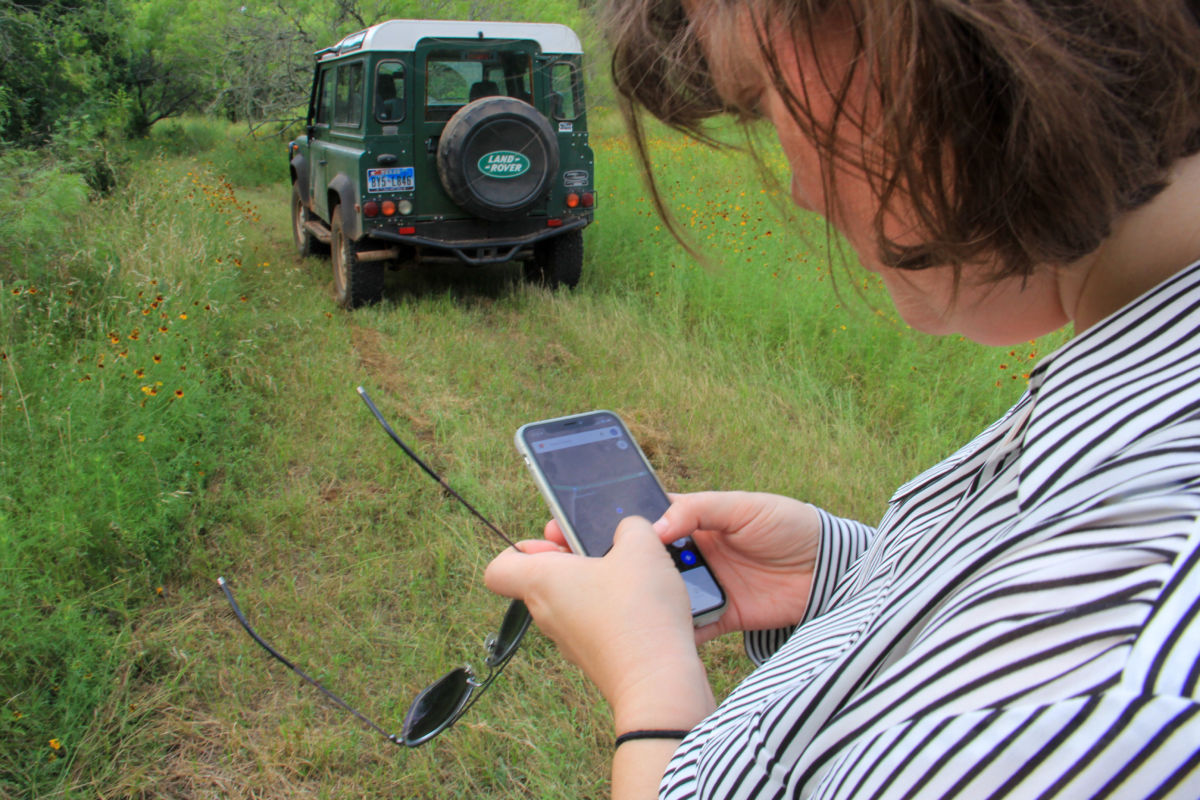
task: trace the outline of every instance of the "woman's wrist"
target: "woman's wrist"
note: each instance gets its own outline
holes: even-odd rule
[[[615,736],[638,730],[689,730],[715,710],[715,702],[702,662],[694,652],[690,658],[658,662],[655,669],[647,672],[634,681],[624,685],[618,695],[609,699],[613,716]]]

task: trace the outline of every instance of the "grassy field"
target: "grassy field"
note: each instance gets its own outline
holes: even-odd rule
[[[353,391],[365,384],[394,425],[450,483],[513,537],[538,536],[547,514],[510,441],[522,422],[603,406],[622,413],[670,489],[749,488],[788,493],[867,521],[877,519],[894,487],[980,429],[1020,395],[1031,363],[1053,341],[1000,350],[916,334],[897,321],[878,281],[828,255],[820,221],[786,214],[774,185],[755,178],[744,155],[712,151],[671,135],[656,139],[654,150],[670,207],[712,263],[700,266],[669,238],[638,178],[630,150],[609,118],[594,137],[601,195],[579,290],[555,294],[521,284],[518,266],[393,272],[383,304],[347,314],[333,306],[328,261],[294,257],[289,243],[283,147],[277,141],[250,142],[209,123],[176,124],[124,163],[127,185],[107,198],[85,202],[67,178],[41,181],[49,218],[70,207],[52,242],[35,226],[0,228],[11,265],[0,272],[0,597],[10,611],[0,625],[0,795],[59,797],[604,797],[612,733],[602,700],[539,634],[532,633],[506,673],[459,725],[420,750],[400,751],[333,707],[244,637],[214,582],[223,574],[259,632],[318,679],[395,731],[414,693],[451,667],[482,662],[484,640],[506,606],[482,587],[482,570],[501,545],[404,458],[381,432]],[[733,637],[703,650],[719,695],[733,687],[749,667]],[[783,166],[769,149],[763,160],[771,171]]]

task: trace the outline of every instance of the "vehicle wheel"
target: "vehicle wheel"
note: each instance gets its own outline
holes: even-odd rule
[[[474,215],[491,220],[511,220],[544,198],[558,169],[559,159],[557,140],[548,120],[532,106],[514,98],[498,96],[482,98],[463,106],[447,123],[438,144],[437,157],[438,173],[444,188],[457,205]]]
[[[293,183],[292,188],[291,214],[292,218],[293,240],[299,256],[305,257],[315,252],[318,241],[304,225],[311,218],[310,213],[303,203],[298,183]]]
[[[362,263],[357,260],[358,244],[346,235],[339,206],[335,206],[331,215],[331,249],[336,301],[344,308],[349,309],[377,302],[382,297],[385,271],[381,262]]]
[[[574,289],[581,277],[583,258],[583,239],[581,230],[577,229],[561,235],[535,243],[533,259],[525,263],[525,275],[528,280],[554,288],[561,286]]]

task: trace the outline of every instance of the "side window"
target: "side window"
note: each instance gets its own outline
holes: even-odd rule
[[[551,117],[557,119],[572,120],[579,116],[582,110],[580,106],[578,73],[575,65],[568,62],[556,62],[551,67],[551,89],[549,109]]]
[[[319,85],[314,124],[326,126],[330,125],[333,116],[334,82],[335,71],[332,67],[322,72]]]
[[[358,128],[362,121],[364,78],[364,68],[361,62],[340,65],[337,73],[336,94],[334,109],[334,125]]]
[[[384,123],[401,121],[405,115],[405,93],[404,66],[401,62],[385,61],[379,64],[376,72],[374,113],[377,120]]]

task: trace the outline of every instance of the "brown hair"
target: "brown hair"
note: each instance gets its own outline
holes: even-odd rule
[[[639,104],[669,125],[707,141],[704,121],[723,112],[752,112],[721,96],[713,84],[712,48],[706,48],[699,31],[753,31],[771,82],[801,128],[821,153],[829,205],[836,208],[836,161],[867,175],[877,199],[876,236],[884,263],[903,268],[987,263],[994,277],[1030,274],[1037,265],[1070,263],[1097,248],[1119,214],[1143,204],[1163,188],[1170,164],[1200,149],[1200,0],[700,0],[688,3],[692,16],[679,0],[611,0],[608,25],[613,44],[612,73],[647,173],[646,142],[634,107]],[[840,76],[821,76],[836,102],[834,120],[818,121],[781,66],[780,42],[821,55],[821,26],[832,14],[847,15],[853,31],[854,53]],[[921,242],[900,244],[883,234],[883,221],[899,196],[915,217]],[[852,81],[865,79],[879,116],[868,126],[847,103]]]

